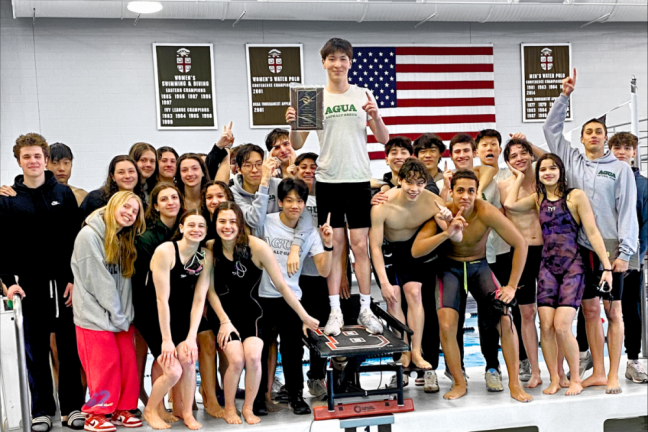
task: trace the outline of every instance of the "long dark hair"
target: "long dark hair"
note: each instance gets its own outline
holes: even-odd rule
[[[176,166],[176,170],[175,181],[180,191],[184,195],[185,191],[185,187],[184,183],[181,178],[181,163],[184,161],[189,159],[197,161],[199,164],[203,173],[203,177],[201,181],[201,191],[204,186],[210,179],[207,167],[198,154],[194,153],[185,153],[177,159]]]
[[[538,159],[536,166],[536,191],[538,196],[538,200],[541,200],[541,197],[546,197],[546,189],[544,184],[540,180],[540,170],[542,162],[546,160],[552,160],[558,168],[560,173],[559,179],[556,186],[555,194],[560,197],[563,197],[568,188],[565,176],[565,168],[561,159],[558,155],[551,153],[546,153]]]
[[[142,186],[140,182],[140,175],[139,170],[135,161],[133,158],[127,155],[118,155],[113,158],[110,163],[106,180],[100,189],[102,194],[106,200],[109,200],[115,193],[119,191],[119,187],[113,178],[116,168],[116,166],[119,162],[126,161],[130,162],[135,168],[137,175],[136,184],[133,191],[144,203],[144,195],[142,190]]]
[[[161,191],[168,189],[174,189],[178,194],[180,202],[180,212],[184,207],[184,198],[178,187],[174,184],[165,182],[156,185],[150,195],[150,200],[149,205],[146,211],[146,219],[147,225],[157,222],[160,218],[160,212],[155,208],[155,204],[157,204],[158,197]],[[175,226],[177,226],[178,217],[176,217],[176,222]]]
[[[130,149],[129,154],[137,163],[142,156],[144,152],[149,151],[153,152],[155,156],[155,168],[154,172],[146,181],[147,187],[147,191],[152,190],[155,186],[157,182],[158,172],[158,159],[156,149],[150,144],[143,142],[136,142]],[[141,176],[141,173],[138,174]]]
[[[215,210],[212,224],[214,225],[214,232],[216,233],[213,246],[214,265],[216,265],[220,257],[223,255],[222,250],[223,247],[222,240],[218,234],[216,227],[218,216],[220,212],[230,210],[234,212],[236,216],[236,223],[238,231],[234,248],[233,255],[234,261],[243,258],[247,258],[250,256],[249,245],[249,238],[246,232],[244,218],[240,208],[234,201],[227,201],[220,204]]]

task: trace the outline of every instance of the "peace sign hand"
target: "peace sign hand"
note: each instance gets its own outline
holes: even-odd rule
[[[325,247],[330,248],[333,246],[333,230],[330,224],[331,213],[329,211],[326,223],[319,228],[320,234]]]
[[[234,143],[234,137],[232,132],[233,122],[234,121],[230,121],[229,125],[224,125],[222,134],[219,140],[216,144],[218,148],[230,148]]]
[[[577,71],[575,67],[573,70],[573,76],[571,77],[567,77],[562,80],[562,84],[563,92],[562,92],[565,96],[569,96],[575,89],[577,76]]]

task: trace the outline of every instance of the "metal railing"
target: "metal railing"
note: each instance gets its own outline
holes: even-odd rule
[[[21,420],[21,428],[22,432],[31,432],[31,417],[29,399],[29,393],[26,360],[25,342],[24,335],[24,324],[22,302],[21,296],[17,294],[12,298],[15,329],[16,345],[17,349],[18,383],[20,394]]]
[[[18,348],[18,360],[22,416],[22,428],[23,432],[30,432],[31,430],[29,396],[27,372],[26,359],[24,332],[24,324],[22,308],[22,298],[18,295],[14,295],[13,302],[13,307],[15,316],[17,344]]]

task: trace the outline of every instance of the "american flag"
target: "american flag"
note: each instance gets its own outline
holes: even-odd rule
[[[434,132],[447,144],[456,133],[465,132],[475,136],[482,129],[495,128],[493,49],[492,45],[458,46],[376,47],[354,46],[354,58],[349,74],[349,82],[372,91],[391,136],[406,136],[414,140],[424,133]],[[378,143],[368,127],[369,155],[371,159],[384,159],[384,146]]]

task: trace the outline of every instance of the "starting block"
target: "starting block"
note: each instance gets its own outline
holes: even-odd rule
[[[411,340],[412,330],[372,302],[371,307],[375,315],[386,323],[383,334],[375,335],[368,332],[364,327],[357,325],[344,326],[341,333],[335,337],[326,335],[321,328],[314,332],[309,333],[310,337],[304,342],[322,358],[327,358],[329,362],[327,369],[327,406],[315,408],[314,412],[315,420],[382,415],[391,413],[413,411],[414,407],[411,399],[405,401],[403,397],[403,367],[399,362],[375,365],[361,365],[365,358],[369,356],[385,357],[397,353],[410,351],[409,345],[402,340],[403,335],[408,334]],[[366,390],[360,386],[360,375],[364,372],[396,372],[397,386],[393,388]],[[386,395],[385,400],[347,404],[335,404],[336,399],[376,396]],[[396,331],[402,336],[396,335]]]

